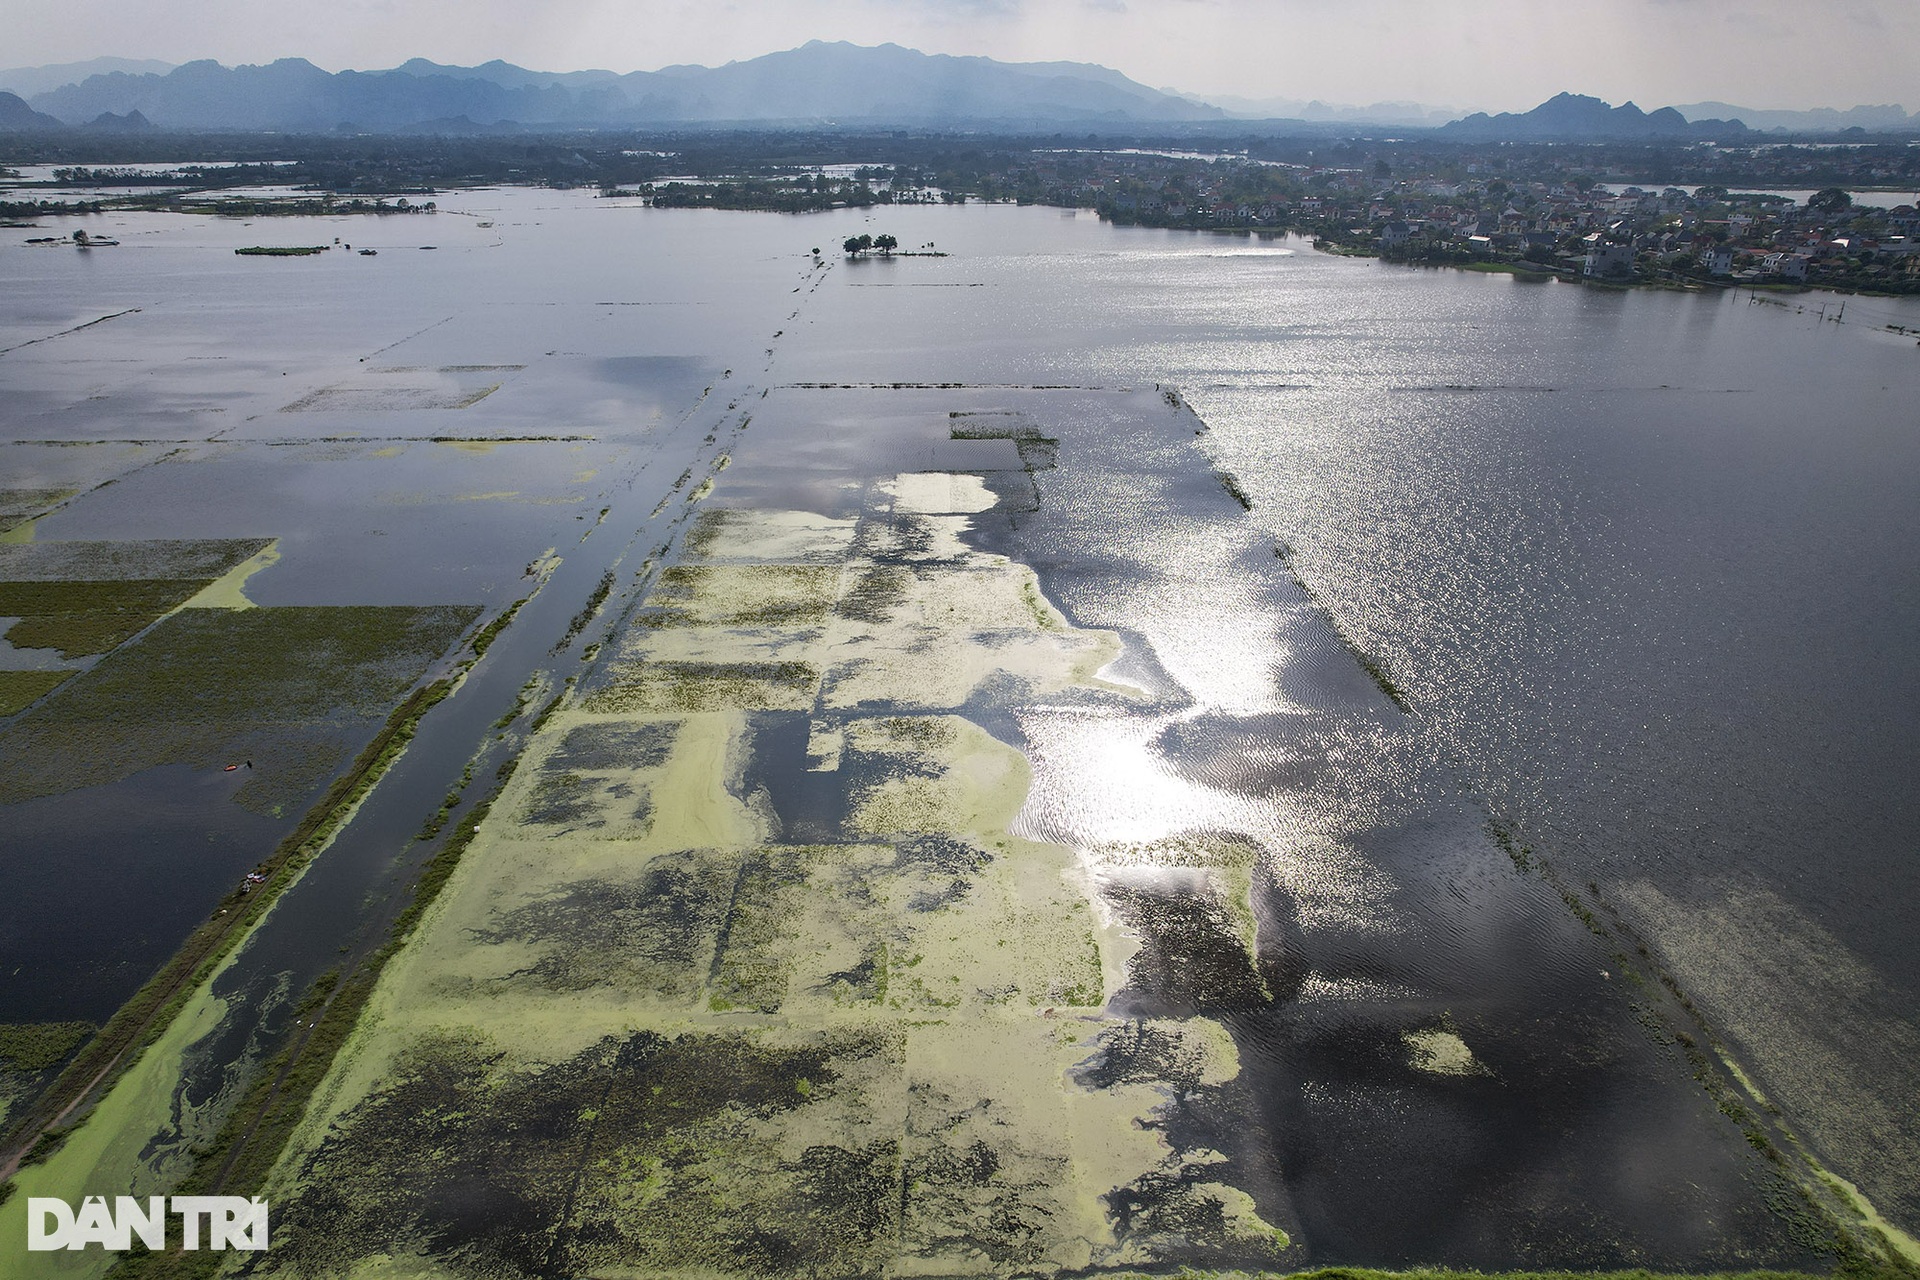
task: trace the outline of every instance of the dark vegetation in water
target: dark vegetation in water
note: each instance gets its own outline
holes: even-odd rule
[[[20,649],[57,649],[65,659],[102,653],[112,649],[204,589],[212,579],[120,580],[100,581],[0,581],[0,617],[19,617],[3,636],[11,644]]]
[[[14,1109],[28,1102],[98,1029],[90,1022],[56,1022],[0,1025],[0,1123],[4,1123]],[[57,1135],[53,1140],[56,1145],[62,1135]]]
[[[1023,412],[1011,410],[977,411],[950,411],[950,438],[955,440],[1010,439],[1015,443],[1023,467],[1029,472],[1054,469],[1057,465],[1060,442],[1058,438],[1045,435]]]
[[[897,846],[899,868],[923,876],[927,885],[907,898],[908,909],[918,912],[934,911],[959,902],[970,892],[974,881],[993,860],[993,855],[975,845],[945,835],[928,835],[901,840]]]
[[[1129,984],[1118,999],[1129,1008],[1156,1016],[1185,1016],[1195,1012],[1212,1015],[1267,1007],[1272,998],[1226,905],[1208,891],[1170,886],[1146,891],[1123,885],[1108,885],[1104,896],[1141,937],[1141,948],[1129,964]]]
[[[303,800],[352,751],[350,745],[395,704],[426,667],[452,644],[478,611],[466,606],[186,610],[173,614],[132,644],[121,647],[9,725],[0,742],[0,804],[54,795],[168,764],[213,768],[239,756],[262,763],[234,797],[244,807],[268,813]]]
[[[77,491],[69,488],[36,488],[0,486],[0,534],[10,530],[30,519],[36,518],[74,496]]]
[[[1332,612],[1299,574],[1286,547],[1276,546],[1274,554],[1285,562],[1295,582],[1306,596],[1320,611],[1335,634],[1354,657],[1357,663],[1380,690],[1402,713],[1413,714],[1412,704],[1393,678],[1385,663],[1367,651],[1342,627]]]
[[[550,1065],[515,1063],[480,1033],[428,1033],[404,1049],[378,1091],[351,1111],[301,1170],[304,1190],[278,1211],[275,1248],[263,1261],[268,1274],[309,1275],[373,1254],[428,1253],[457,1275],[496,1277],[568,1276],[607,1270],[853,1277],[879,1274],[896,1243],[901,1195],[901,1152],[893,1139],[849,1147],[822,1143],[787,1150],[770,1139],[790,1114],[832,1097],[838,1065],[890,1049],[855,1032],[807,1036],[782,1045],[733,1035],[632,1033],[607,1038]]]
[[[196,594],[209,583],[269,544],[265,539],[132,542],[73,541],[0,546],[0,616],[17,618],[3,637],[18,649],[57,649],[66,660],[112,650]],[[12,714],[31,704],[71,672],[0,673],[0,714]],[[10,491],[66,497],[70,491]]]
[[[475,660],[483,657],[496,639],[514,619],[530,597],[523,597],[513,603],[498,616],[480,629],[469,642],[469,648]]]
[[[80,540],[0,544],[0,578],[10,582],[34,582],[185,579],[210,579],[220,576],[271,545],[271,538],[113,541]]]
[[[1203,1050],[1165,1025],[1135,1018],[1101,1033],[1096,1043],[1096,1052],[1073,1071],[1074,1078],[1088,1088],[1107,1089],[1130,1084],[1167,1085],[1179,1096],[1191,1095],[1201,1089],[1208,1061]]]
[[[40,1071],[60,1064],[94,1032],[93,1024],[81,1021],[0,1025],[0,1067],[16,1071]]]
[[[571,620],[563,636],[553,647],[552,652],[558,653],[572,643],[593,620],[615,585],[615,573],[609,569],[602,576],[586,602]]]
[[[1230,471],[1220,470],[1215,473],[1224,490],[1245,510],[1250,511],[1252,507],[1252,500],[1241,485],[1237,477]]]
[[[659,768],[667,762],[679,732],[679,724],[670,721],[629,723],[625,722],[583,724],[569,731],[547,761],[548,767],[588,770]]]
[[[847,619],[877,625],[887,621],[915,578],[914,570],[901,564],[877,563],[863,569],[834,605],[834,613]],[[927,545],[931,545],[931,532],[923,529]]]
[[[649,992],[663,999],[690,1001],[698,996],[715,965],[714,946],[732,906],[740,869],[737,859],[696,849],[655,857],[632,879],[593,879],[574,882],[500,916],[492,927],[475,932],[476,940],[486,944],[516,943],[539,948],[537,959],[499,982],[510,986],[527,982],[555,991],[577,991],[599,986]]]
[[[0,670],[0,716],[12,715],[27,708],[70,677],[75,672],[60,670]]]
[[[593,713],[644,710],[675,711],[707,711],[737,708],[776,707],[792,703],[810,704],[821,677],[817,667],[798,661],[744,663],[646,662],[625,671],[617,671],[613,682],[589,694],[582,708]]]
[[[653,811],[649,790],[621,778],[608,780],[558,770],[542,776],[521,815],[528,824],[574,830],[600,830],[609,826],[609,820],[618,817],[626,820],[621,829],[602,833],[607,837],[622,838],[645,833]]]

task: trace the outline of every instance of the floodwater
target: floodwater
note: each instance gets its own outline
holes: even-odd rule
[[[1920,1216],[1920,972],[1915,967],[1915,812],[1920,465],[1910,406],[1920,380],[1919,305],[1821,296],[1623,293],[1323,257],[1300,243],[1113,228],[1053,209],[909,208],[806,217],[653,211],[572,192],[448,194],[437,214],[275,221],[109,214],[40,230],[113,235],[115,248],[0,245],[0,488],[67,495],[30,526],[32,541],[276,538],[279,559],[245,583],[255,606],[502,607],[534,597],[359,815],[220,979],[227,1012],[181,1089],[196,1104],[231,1095],[305,983],[376,933],[423,853],[412,836],[467,767],[512,750],[493,727],[586,668],[682,546],[695,474],[719,507],[860,519],[879,475],[975,471],[991,480],[964,538],[1027,567],[1072,625],[1120,637],[1109,678],[1136,691],[1104,702],[989,681],[962,712],[1028,758],[1034,783],[1011,834],[1074,851],[1104,916],[1135,948],[1104,1016],[1217,1021],[1240,1070],[1157,1121],[1174,1153],[1210,1152],[1301,1262],[1550,1267],[1804,1265],[1815,1257],[1778,1208],[1779,1183],[1692,1074],[1661,994],[1627,978],[1640,944],[1816,1155],[1909,1229]],[[325,787],[320,773],[275,813],[228,803],[215,761],[255,728],[213,726],[203,752],[6,806],[0,1021],[102,1020]],[[809,779],[805,719],[771,712],[743,777],[799,842],[845,816]],[[1252,952],[1229,947],[1183,848],[1246,848]],[[1057,441],[1056,466],[965,459],[973,421]],[[951,256],[844,262],[830,248],[863,228]],[[311,259],[236,258],[241,245],[331,243]],[[617,590],[593,626],[571,625],[609,571]],[[1348,646],[1372,655],[1407,708],[1377,689]]]

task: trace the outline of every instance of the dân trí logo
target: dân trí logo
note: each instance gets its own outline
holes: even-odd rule
[[[95,1245],[114,1251],[130,1250],[135,1239],[156,1252],[169,1246],[168,1216],[179,1219],[178,1240],[183,1250],[232,1250],[261,1251],[268,1248],[269,1210],[265,1199],[228,1196],[131,1197],[119,1195],[110,1207],[103,1196],[87,1197],[77,1211],[61,1198],[30,1197],[28,1201],[28,1246],[29,1251],[82,1250]]]

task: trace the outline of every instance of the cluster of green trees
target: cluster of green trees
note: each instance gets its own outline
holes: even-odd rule
[[[858,257],[870,251],[877,251],[883,256],[890,256],[898,244],[897,238],[889,234],[883,234],[876,237],[865,233],[857,237],[850,237],[843,242],[843,249],[849,257]]]

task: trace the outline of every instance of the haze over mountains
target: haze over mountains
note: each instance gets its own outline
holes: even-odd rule
[[[1463,140],[1675,140],[1740,137],[1749,130],[1914,132],[1920,120],[1897,105],[1803,112],[1756,110],[1715,102],[1645,111],[1630,102],[1616,108],[1596,98],[1563,93],[1529,112],[1467,115],[1400,101],[1351,108],[1289,99],[1216,99],[1150,88],[1106,67],[1075,62],[1009,63],[986,58],[927,54],[890,44],[872,47],[814,41],[799,48],[712,68],[686,65],[622,74],[602,69],[550,74],[496,61],[471,68],[415,59],[390,70],[328,72],[300,58],[233,67],[198,60],[181,66],[117,59],[0,72],[0,130],[23,131],[58,128],[420,132],[723,124],[1116,129],[1145,125],[1226,126],[1237,120],[1287,120],[1324,130],[1340,127],[1434,128]]]
[[[970,122],[1123,124],[1219,119],[1220,109],[1161,93],[1106,68],[1076,63],[1004,63],[985,58],[928,55],[889,44],[874,48],[815,41],[796,49],[713,68],[680,66],[623,75],[602,71],[544,74],[497,61],[474,68],[448,67],[417,59],[391,71],[329,73],[299,58],[228,69],[210,61],[189,62],[163,75],[113,72],[32,96],[31,106],[71,124],[137,111],[161,128],[311,131],[349,126],[385,131],[446,123],[567,127],[625,124],[819,122],[912,125]]]
[[[1440,126],[1439,134],[1467,140],[1533,141],[1631,139],[1664,140],[1713,139],[1748,132],[1745,122],[1718,118],[1690,120],[1674,107],[1663,107],[1649,113],[1630,102],[1614,107],[1597,98],[1563,92],[1526,113],[1473,114]]]

